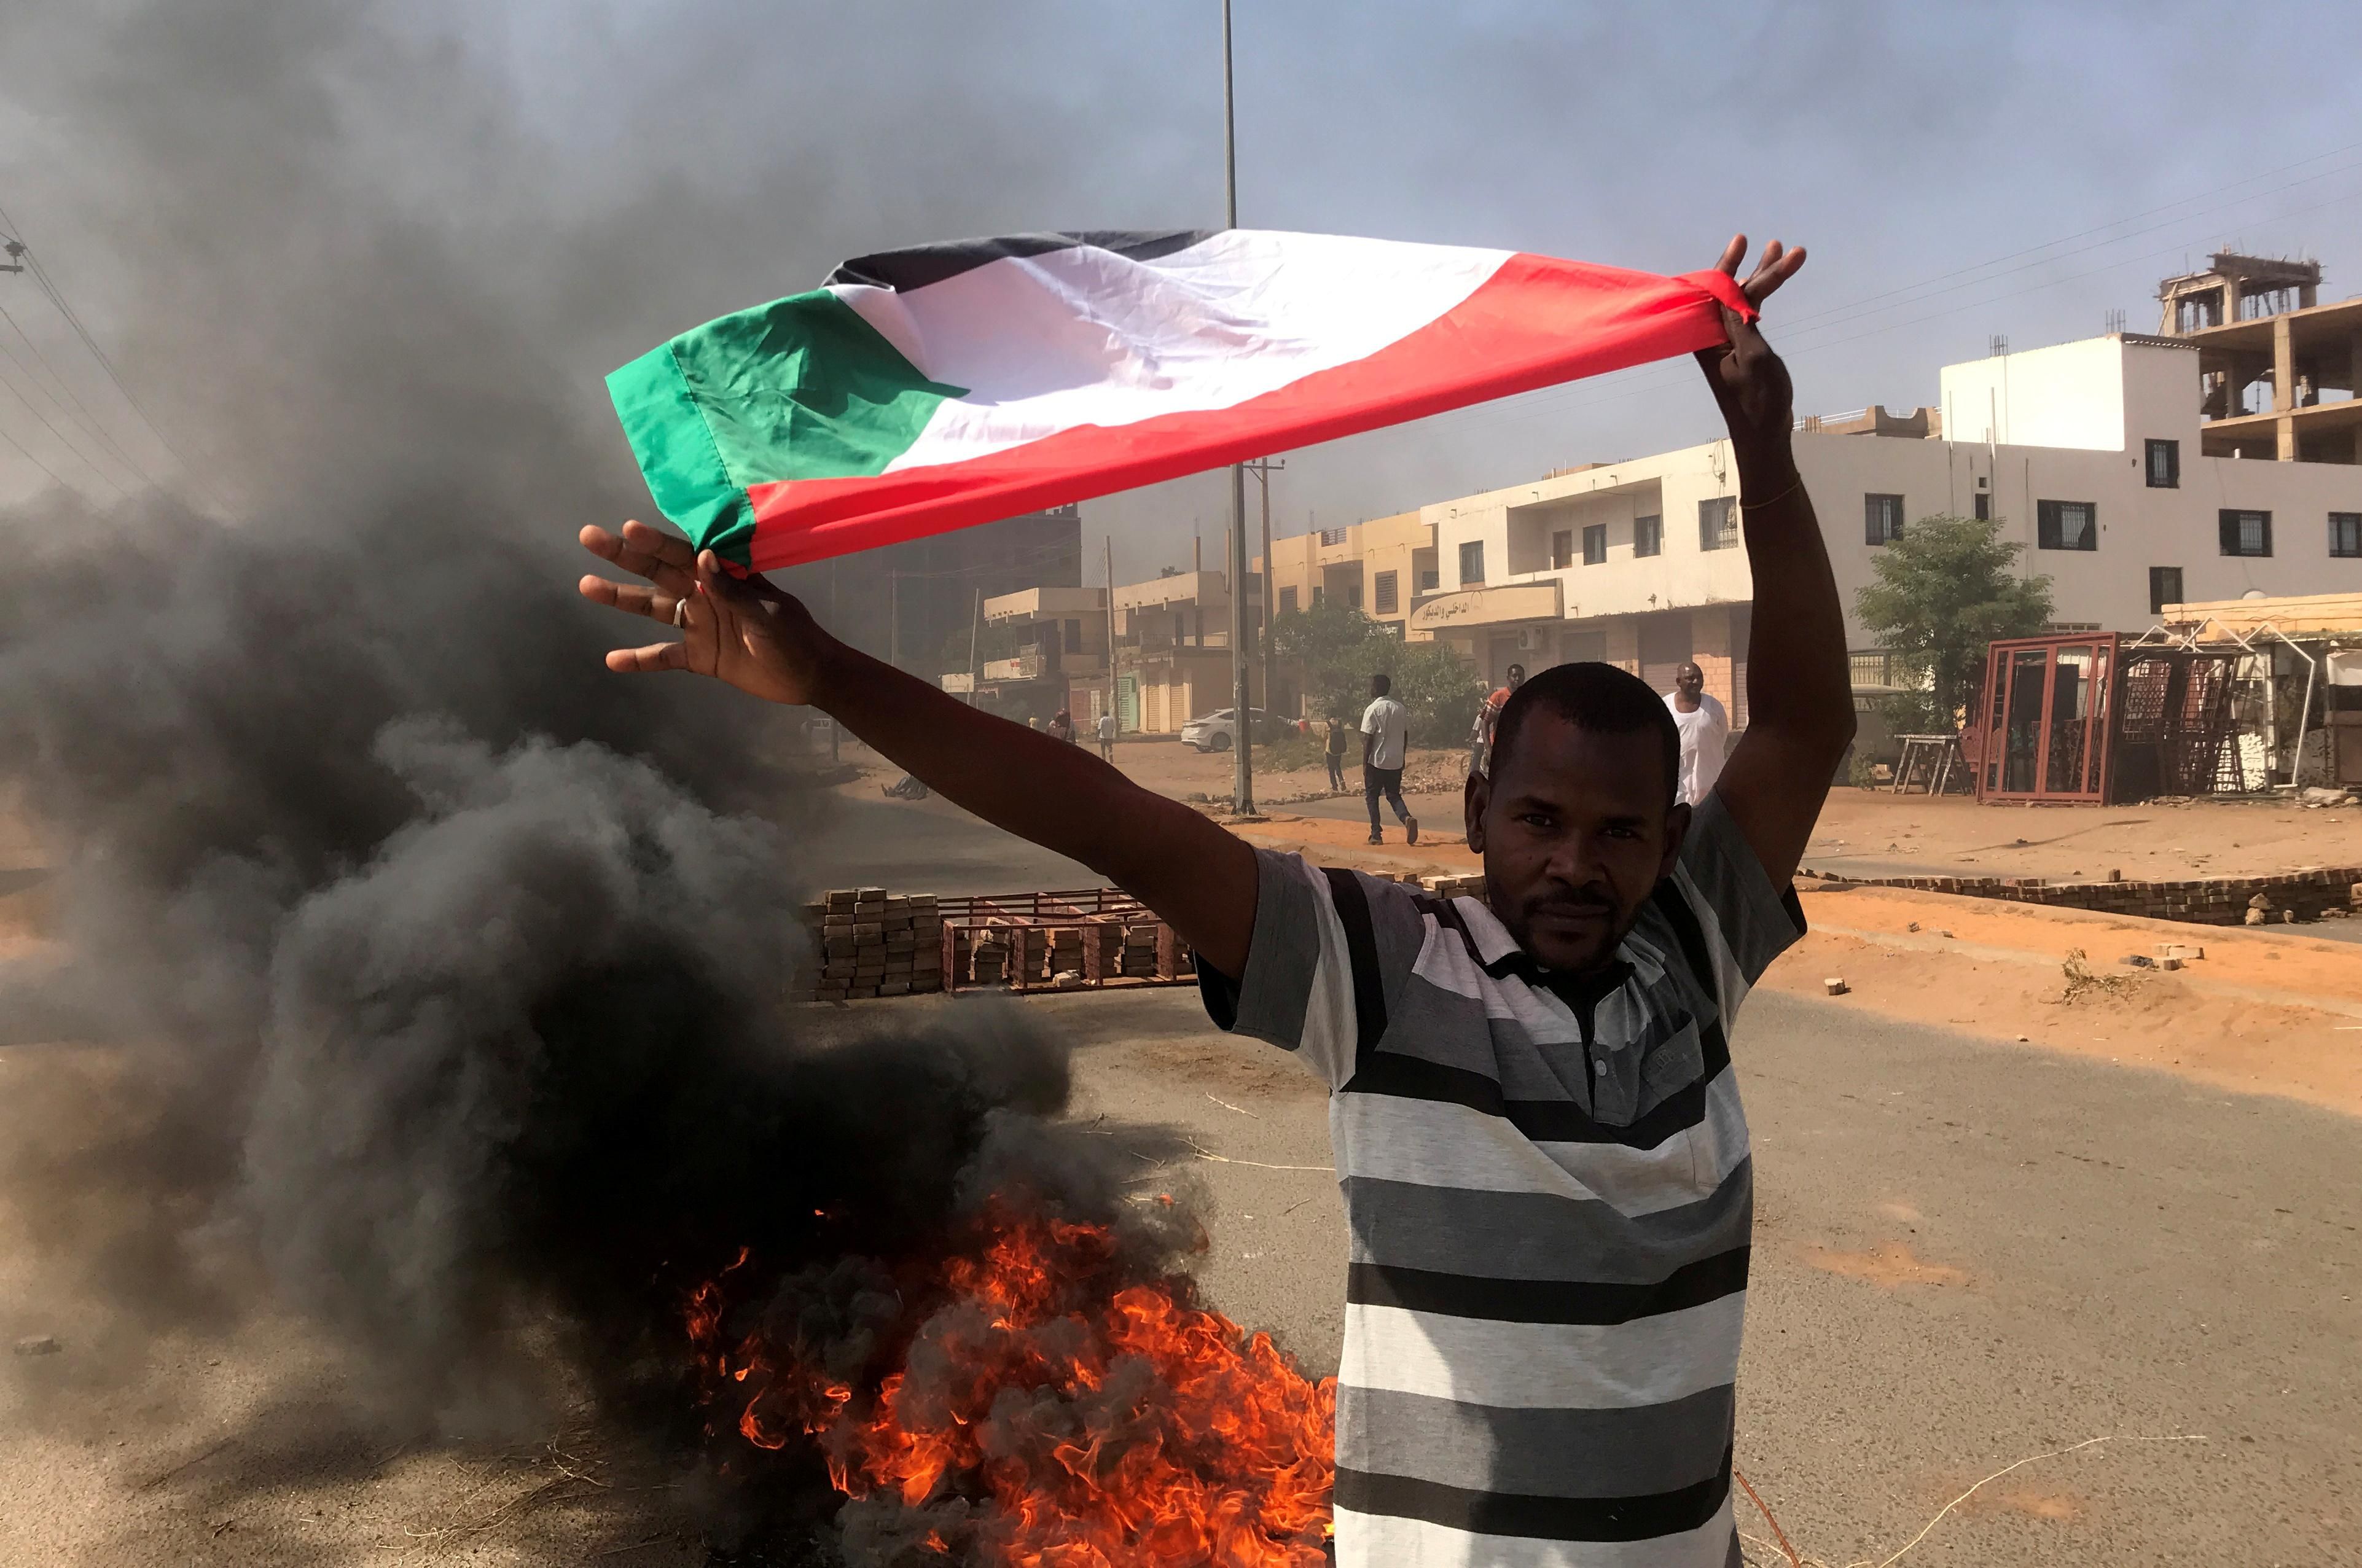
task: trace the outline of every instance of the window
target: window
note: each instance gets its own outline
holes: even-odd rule
[[[1904,496],[1895,494],[1869,493],[1865,495],[1865,543],[1871,546],[1882,546],[1897,540],[1903,533]]]
[[[1080,654],[1083,650],[1082,624],[1079,619],[1066,619],[1064,623],[1064,652],[1070,654]]]
[[[2041,549],[2091,551],[2096,550],[2096,529],[2095,508],[2091,502],[2037,500],[2037,546]]]
[[[1972,516],[1977,522],[1991,521],[1991,497],[1989,491],[1980,491],[1973,497]]]
[[[1423,569],[1418,572],[1418,591],[1422,592],[1434,592],[1440,589],[1440,571],[1433,569]]]
[[[1634,556],[1639,557],[1653,557],[1661,554],[1662,547],[1662,519],[1659,514],[1636,517],[1634,524]]]
[[[1584,565],[1605,564],[1607,554],[1607,526],[1604,524],[1585,525],[1583,531],[1584,560]]]
[[[1699,502],[1699,531],[1700,549],[1707,551],[1736,547],[1739,541],[1736,501],[1733,497],[1720,497]]]
[[[2179,444],[2177,440],[2149,439],[2145,443],[2147,485],[2150,488],[2179,488]]]
[[[2148,571],[2150,609],[2151,615],[2161,614],[2166,605],[2184,602],[2181,569],[2178,567],[2151,567]]]
[[[2272,555],[2271,513],[2224,509],[2218,513],[2220,552],[2223,556],[2268,558]]]
[[[1349,607],[1358,611],[1362,608],[1363,596],[1362,585],[1357,581],[1347,586],[1347,601]]]
[[[2334,558],[2362,558],[2362,513],[2333,513],[2328,515],[2329,554]]]
[[[1393,570],[1375,573],[1374,580],[1374,607],[1375,613],[1382,615],[1396,613],[1398,610],[1398,574]]]
[[[1573,533],[1570,530],[1560,530],[1551,535],[1551,566],[1553,569],[1568,568],[1573,565]]]
[[[1298,589],[1293,586],[1281,588],[1278,591],[1278,606],[1280,614],[1297,613],[1298,606]]]
[[[1317,607],[1324,602],[1325,595],[1325,588],[1320,585],[1315,585],[1312,589],[1312,604]]]
[[[1463,586],[1481,585],[1485,580],[1484,547],[1481,540],[1461,544],[1459,547],[1459,581]]]

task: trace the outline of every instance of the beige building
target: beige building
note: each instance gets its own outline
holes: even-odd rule
[[[1225,573],[1192,569],[1115,588],[1116,659],[1114,679],[1076,695],[1078,723],[1087,705],[1093,721],[1113,702],[1125,734],[1176,734],[1189,719],[1231,706],[1233,693],[1231,635],[1231,603]],[[1248,613],[1250,636],[1259,635],[1261,624],[1260,580],[1250,574]],[[1250,661],[1251,704],[1263,701],[1259,661]]]
[[[1275,540],[1271,549],[1271,581],[1276,614],[1285,614],[1325,602],[1341,603],[1362,611],[1401,635],[1408,635],[1408,620],[1418,605],[1440,589],[1434,524],[1420,513],[1408,513]],[[1258,557],[1253,569],[1260,573],[1265,563]]]
[[[2280,339],[2277,386],[2291,388],[2291,408],[2255,415],[2222,400],[2221,381],[2246,374],[2238,392],[2253,401],[2254,362],[2212,370],[2225,353],[2208,328],[2182,337],[2114,335],[1944,368],[1937,407],[1898,417],[1878,410],[1799,423],[1794,453],[1829,547],[1855,648],[1876,646],[1852,613],[1880,550],[1918,517],[1940,513],[2004,518],[2025,573],[2049,576],[2059,624],[2143,630],[2167,602],[2362,589],[2362,465],[2331,434],[2362,421],[2353,382],[2362,353],[2325,350],[2362,321],[2360,300],[2234,326]],[[1729,446],[1719,442],[1561,473],[1544,480],[1422,507],[1440,560],[1440,590],[1411,610],[1407,633],[1448,639],[1495,682],[1509,665],[1606,658],[1669,690],[1674,666],[1694,658],[1743,726],[1744,666],[1756,624]],[[2289,352],[2312,376],[2299,393]]]

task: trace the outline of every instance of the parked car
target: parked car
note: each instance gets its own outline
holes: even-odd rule
[[[1202,753],[1228,751],[1235,744],[1237,730],[1235,709],[1227,708],[1189,720],[1180,731],[1181,741]],[[1256,739],[1270,741],[1286,727],[1286,723],[1260,709],[1250,709]]]

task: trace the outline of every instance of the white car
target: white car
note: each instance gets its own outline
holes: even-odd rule
[[[1182,742],[1202,753],[1228,751],[1236,744],[1237,730],[1235,708],[1227,708],[1187,721],[1180,733]],[[1250,709],[1251,721],[1261,737],[1268,740],[1274,730],[1273,720],[1263,709]]]

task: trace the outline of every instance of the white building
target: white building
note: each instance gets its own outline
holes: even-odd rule
[[[2278,330],[2286,364],[2289,325],[2249,319],[2178,337],[2114,335],[1944,368],[1937,407],[1898,418],[1876,408],[1835,420],[1800,420],[1794,455],[1827,540],[1854,648],[1877,646],[1852,616],[1879,550],[1915,518],[1945,513],[2003,519],[2027,574],[2050,577],[2058,623],[2122,630],[2146,629],[2167,602],[2362,591],[2362,467],[2344,433],[2362,413],[2354,384],[2362,363],[2362,300],[2288,313],[2298,343],[2325,343],[2304,377],[2280,373],[2266,411],[2247,412],[2243,393],[2275,372],[2261,368],[2225,401],[2216,337]],[[1440,591],[1410,613],[1408,635],[1451,640],[1495,683],[1508,665],[1606,658],[1669,690],[1674,665],[1694,658],[1743,725],[1744,664],[1752,635],[1778,631],[1755,620],[1729,444],[1720,442],[1605,465],[1421,508],[1435,531]],[[2345,397],[2323,396],[2323,377],[2343,378]],[[2303,440],[2272,433],[2292,425],[2322,432]]]

